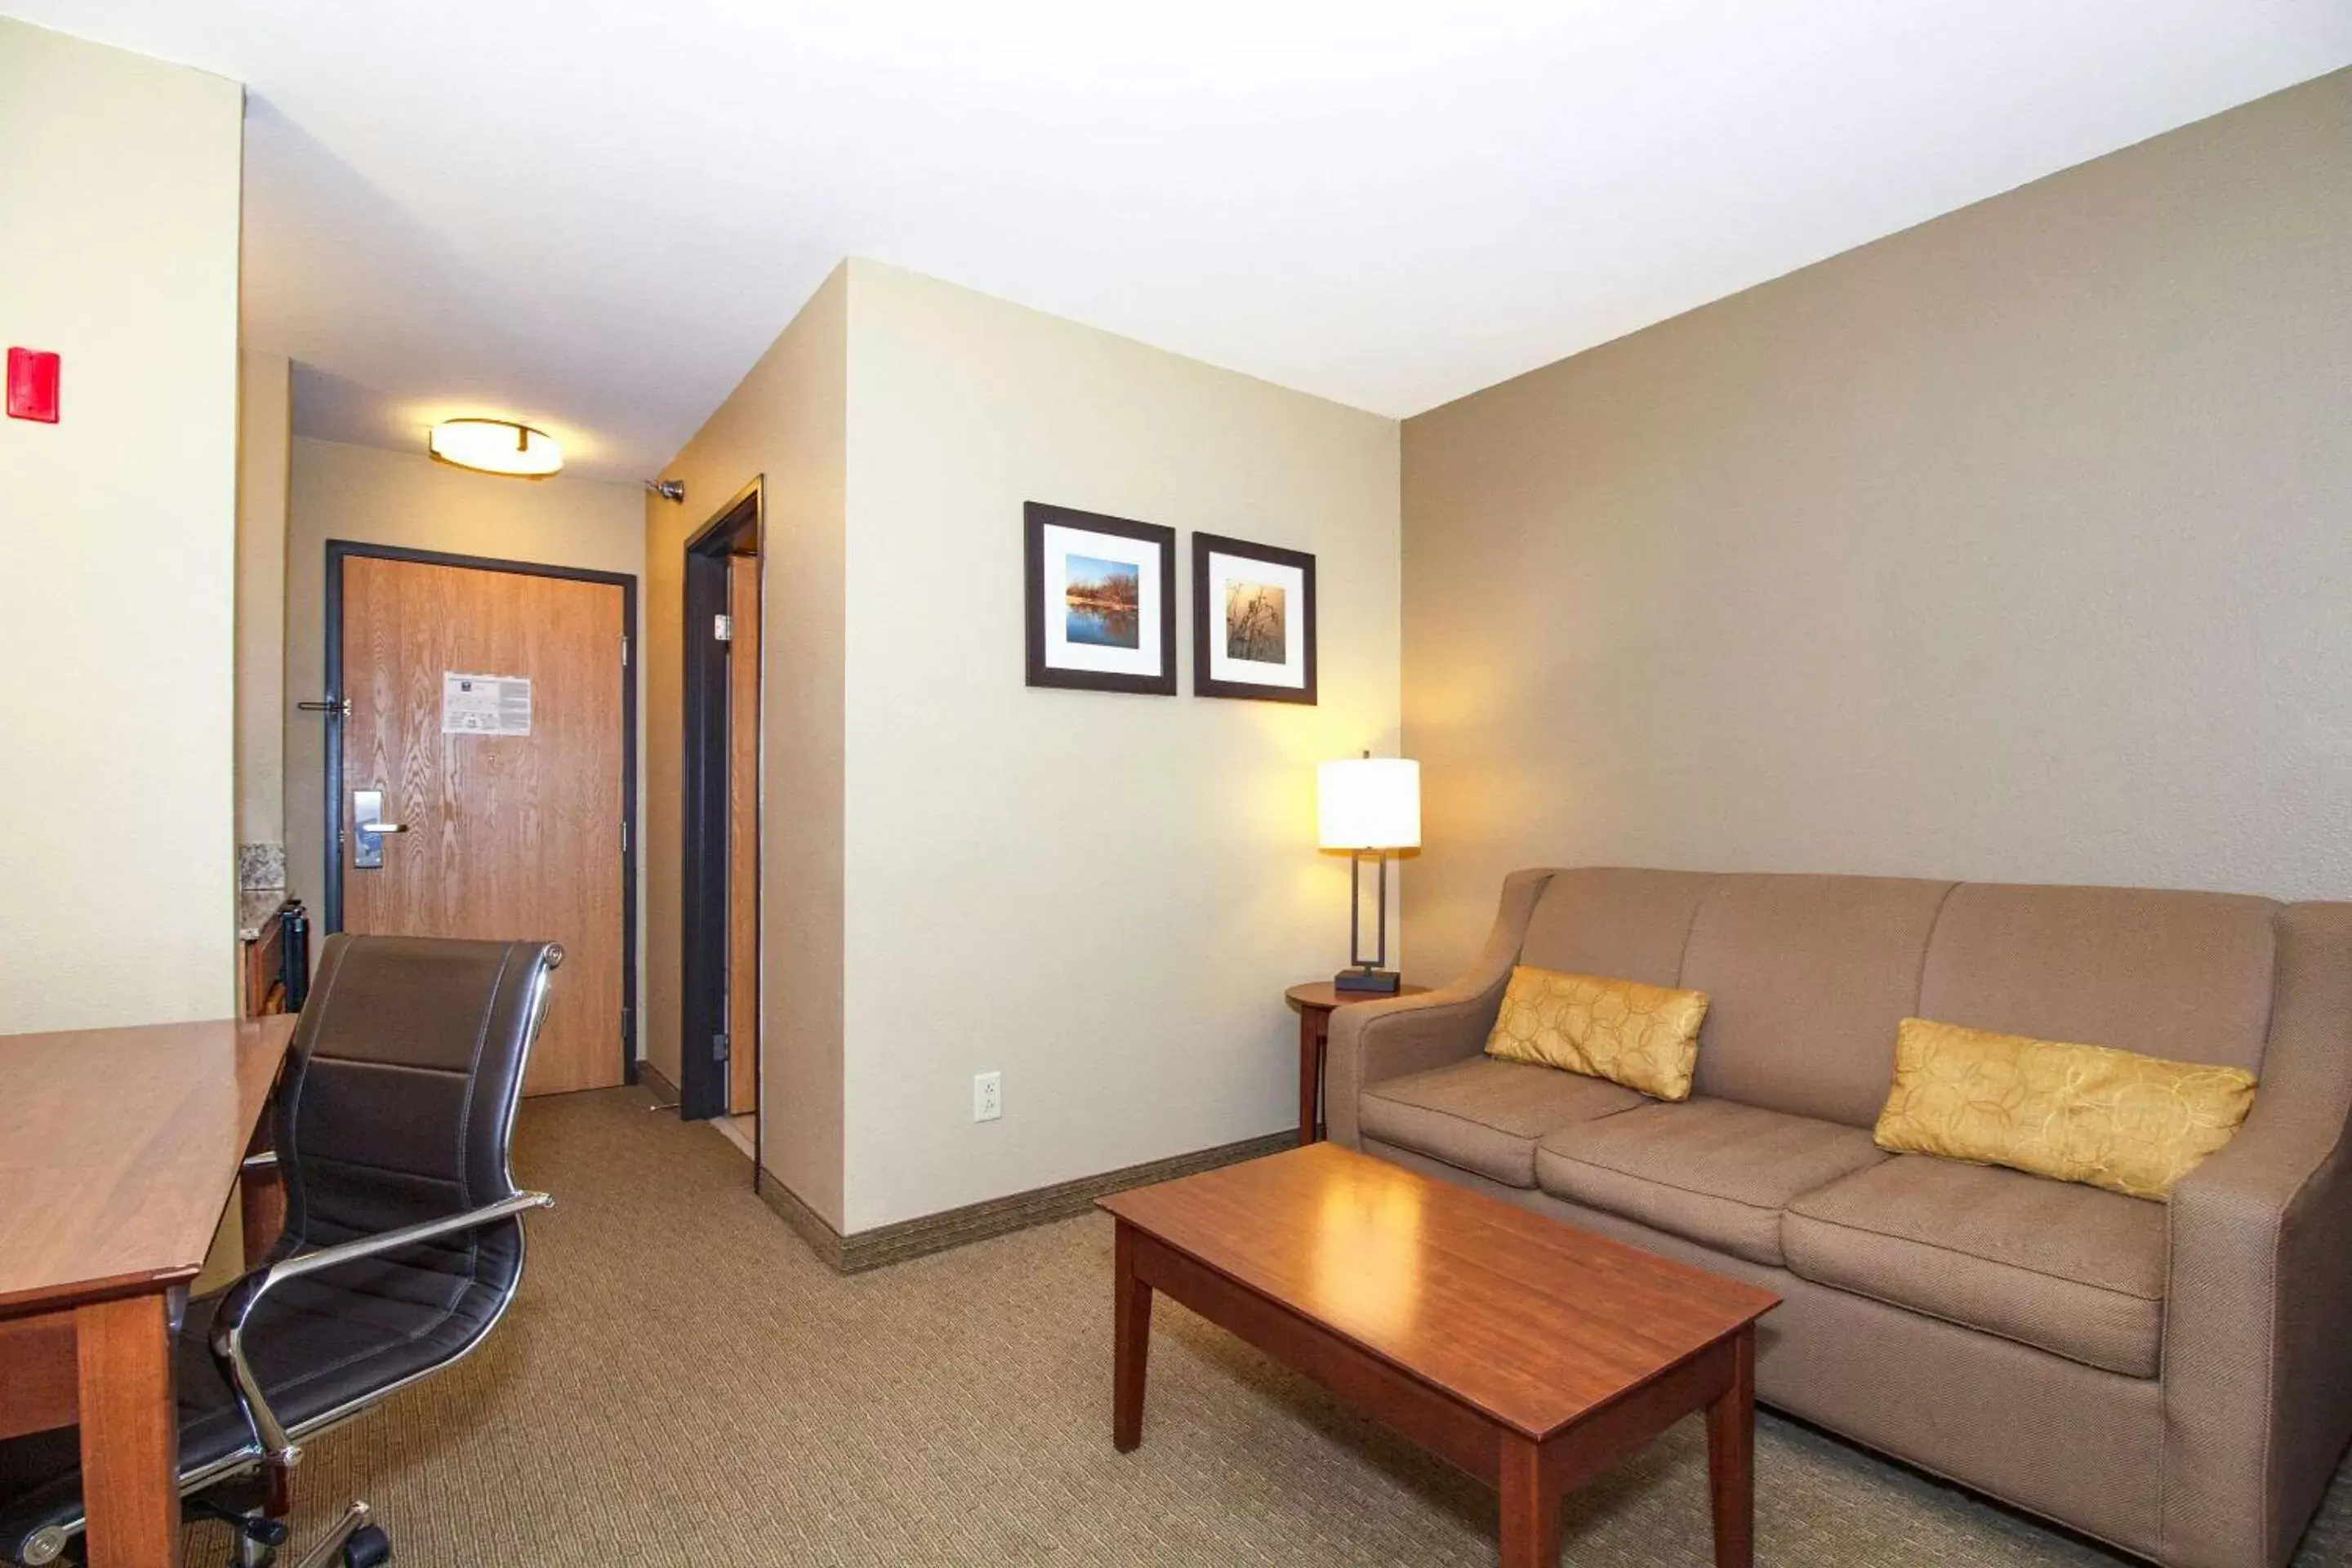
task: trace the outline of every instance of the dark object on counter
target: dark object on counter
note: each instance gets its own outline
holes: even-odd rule
[[[310,981],[309,946],[310,917],[299,900],[290,900],[279,914],[282,929],[281,968],[285,1011],[299,1014],[306,998]]]

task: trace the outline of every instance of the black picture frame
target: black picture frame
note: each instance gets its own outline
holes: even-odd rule
[[[1315,705],[1318,701],[1318,610],[1315,555],[1305,552],[1197,531],[1192,536],[1193,691],[1196,696]],[[1215,679],[1212,675],[1213,628],[1217,616],[1212,599],[1210,558],[1213,552],[1299,570],[1302,583],[1301,609],[1305,618],[1302,652],[1303,681],[1299,687],[1285,687]]]
[[[1174,697],[1178,688],[1176,642],[1176,531],[1172,528],[1032,501],[1024,503],[1025,647],[1026,686]],[[1071,668],[1047,663],[1046,616],[1062,609],[1060,594],[1047,595],[1045,531],[1048,525],[1133,540],[1156,546],[1160,583],[1158,623],[1160,669],[1154,675]]]

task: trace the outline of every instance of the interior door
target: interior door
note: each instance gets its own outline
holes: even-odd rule
[[[729,1111],[736,1116],[757,1110],[760,963],[758,860],[759,820],[761,567],[757,555],[735,554],[729,557],[730,640],[728,650],[729,752],[729,928],[728,954]]]
[[[342,928],[352,932],[557,941],[566,952],[523,1086],[529,1095],[608,1087],[623,1082],[624,920],[625,592],[619,585],[499,570],[352,555],[341,557],[343,727],[341,778]]]

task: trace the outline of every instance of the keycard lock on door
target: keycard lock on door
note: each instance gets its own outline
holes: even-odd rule
[[[383,839],[384,836],[408,831],[405,825],[383,821],[383,792],[378,788],[352,791],[353,848],[352,864],[354,868],[380,868],[383,864]]]

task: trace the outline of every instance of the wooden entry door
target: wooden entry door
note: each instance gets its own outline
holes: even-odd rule
[[[729,923],[728,953],[729,1112],[736,1116],[757,1111],[761,981],[759,858],[759,796],[761,734],[761,561],[755,554],[734,554],[728,557],[730,638],[728,650],[729,754]]]
[[[619,584],[351,553],[341,557],[341,689],[350,705],[343,723],[339,792],[342,929],[352,932],[555,941],[565,950],[543,1028],[530,1058],[523,1090],[540,1094],[614,1086],[625,1080],[625,790],[627,595]],[[382,793],[381,818],[403,831],[362,836],[354,802],[367,789]],[[381,866],[362,866],[369,837],[380,847]],[[482,676],[530,686],[485,688]]]

